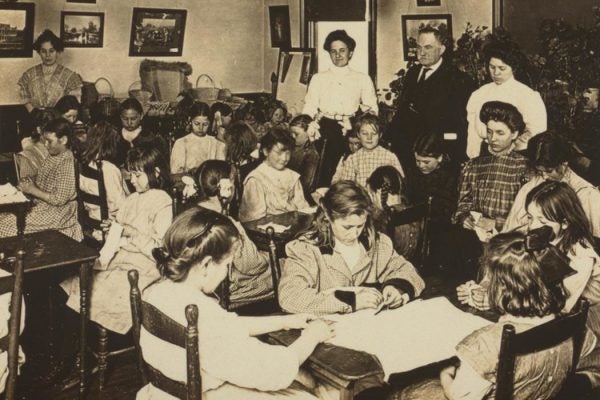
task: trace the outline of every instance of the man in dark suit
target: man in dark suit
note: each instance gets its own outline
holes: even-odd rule
[[[428,26],[420,29],[417,40],[417,56],[420,64],[409,69],[404,80],[404,87],[400,97],[399,107],[387,129],[385,137],[391,144],[405,171],[416,168],[413,150],[413,145],[417,137],[430,132],[442,135],[452,163],[457,165],[466,159],[467,127],[466,104],[475,86],[468,75],[458,70],[444,55],[446,51],[445,39],[438,29]]]

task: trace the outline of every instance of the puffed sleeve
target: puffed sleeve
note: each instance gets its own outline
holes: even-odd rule
[[[468,101],[466,106],[468,126],[467,133],[467,156],[470,158],[476,158],[480,153],[481,144],[483,140],[482,133],[485,137],[485,132],[480,131],[482,123],[479,119],[479,117],[481,106],[481,102],[479,94],[479,91],[473,92]]]
[[[299,361],[295,353],[283,346],[275,346],[264,343],[250,336],[242,323],[236,323],[237,318],[228,314],[232,313],[223,313],[219,320],[212,324],[212,329],[199,329],[199,346],[202,369],[209,372],[213,376],[237,386],[256,389],[262,391],[272,391],[284,389],[290,386],[297,375],[299,368]]]
[[[527,194],[541,182],[535,177],[534,180],[527,183],[521,187],[514,200],[502,230],[503,232],[507,232],[523,226],[527,223],[527,214],[525,206]]]
[[[286,244],[286,253],[288,257],[285,264],[285,268],[282,268],[282,274],[279,286],[279,303],[284,311],[292,313],[308,312],[318,314],[343,313],[351,312],[352,308],[347,304],[342,302],[335,297],[334,290],[320,291],[318,285],[319,266],[318,249],[314,246],[299,239]]]
[[[366,108],[362,111],[373,113],[377,116],[379,111],[377,98],[374,85],[372,80],[368,75],[364,75],[361,87],[361,104]]]
[[[319,74],[315,74],[311,79],[304,101],[304,105],[302,113],[309,115],[312,119],[317,115],[319,108],[320,79]]]
[[[586,216],[591,224],[592,232],[594,237],[600,237],[600,191],[592,186],[588,186],[577,190],[577,195],[581,203]]]
[[[156,247],[160,246],[165,233],[172,221],[172,201],[169,195],[163,191],[158,191],[157,196],[151,200],[151,204],[146,205],[153,210],[153,214],[150,215],[152,228],[152,232],[143,232],[137,229],[135,234],[129,237],[129,242],[152,260],[152,250]]]
[[[393,245],[390,238],[384,234],[380,234],[377,242],[376,255],[378,265],[376,266],[377,270],[377,276],[383,287],[391,285],[409,295],[411,299],[419,296],[425,287],[425,283],[412,264],[394,250]]]
[[[526,125],[526,131],[519,139],[526,141],[532,137],[547,130],[547,113],[545,105],[539,92],[530,89],[527,102],[525,104],[526,108],[523,113],[524,121]]]
[[[71,75],[66,83],[65,92],[66,94],[70,94],[74,92],[77,93],[81,94],[81,87],[83,86],[83,82],[81,77],[78,73],[71,71]]]
[[[472,209],[473,204],[472,191],[472,186],[474,182],[472,162],[467,162],[462,171],[459,182],[459,194],[457,210],[453,216],[452,223],[461,224],[468,215]]]
[[[256,178],[249,176],[246,179],[239,211],[239,218],[241,222],[252,221],[264,217],[266,214],[267,208],[265,194],[263,186]]]
[[[30,90],[31,77],[28,69],[21,77],[18,82],[19,89],[19,93],[22,103],[26,104],[31,103],[32,97]]]
[[[186,172],[185,170],[186,152],[185,147],[184,138],[179,138],[181,139],[176,140],[174,144],[172,149],[170,161],[170,165],[171,173],[174,174]]]
[[[55,179],[55,185],[54,190],[50,191],[47,203],[54,206],[62,206],[75,199],[76,197],[74,163],[72,157],[66,157],[57,167]]]
[[[104,161],[102,167],[106,191],[109,214],[115,216],[122,202],[127,197],[126,188],[121,171],[111,163]]]
[[[216,148],[216,152],[215,159],[220,160],[226,160],[226,148],[225,144],[220,141],[217,140]]]
[[[306,200],[300,177],[298,176],[294,184],[293,189],[293,202],[296,210],[302,210],[311,207]]]

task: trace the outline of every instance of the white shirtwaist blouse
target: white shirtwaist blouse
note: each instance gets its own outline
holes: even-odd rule
[[[332,65],[329,70],[314,75],[310,83],[305,99],[305,104],[302,112],[314,118],[320,110],[326,117],[341,116],[351,116],[356,112],[361,104],[363,105],[363,111],[368,111],[378,115],[378,109],[377,98],[372,80],[368,75],[352,70],[349,66],[337,67]]]

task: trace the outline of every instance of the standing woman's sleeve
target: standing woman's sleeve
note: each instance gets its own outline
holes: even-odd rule
[[[368,108],[365,111],[373,113],[377,115],[379,111],[377,98],[374,85],[370,77],[366,75],[362,85],[361,92],[361,103]]]
[[[319,93],[320,89],[318,76],[314,75],[311,80],[304,100],[305,102],[302,113],[309,115],[312,119],[317,115],[319,108]]]

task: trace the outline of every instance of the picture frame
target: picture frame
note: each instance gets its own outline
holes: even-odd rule
[[[67,3],[80,3],[95,4],[96,2],[96,0],[66,0]]]
[[[417,59],[416,48],[416,42],[419,29],[426,26],[431,26],[444,32],[450,39],[452,36],[452,14],[418,14],[414,15],[402,15],[402,34],[404,58],[405,61],[414,61]]]
[[[183,49],[187,11],[188,10],[176,9],[141,8],[135,7],[133,9],[131,30],[129,52],[129,56],[182,56]]]
[[[269,6],[269,13],[270,34],[271,42],[271,48],[282,48],[286,49],[291,47],[291,36],[290,25],[289,6]]]
[[[0,58],[30,58],[33,54],[33,38],[34,20],[35,4],[31,3],[0,3],[0,26],[3,26],[2,33],[0,37]]]
[[[441,0],[417,0],[417,6],[420,7],[426,7],[441,6]]]
[[[93,48],[102,48],[104,35],[104,13],[71,11],[61,11],[60,37],[66,47]]]
[[[288,110],[293,113],[301,113],[304,103],[304,99],[309,82],[316,69],[316,60],[314,48],[291,48],[285,49],[281,48],[279,52],[277,65],[276,84],[274,90],[275,98],[287,104]]]

